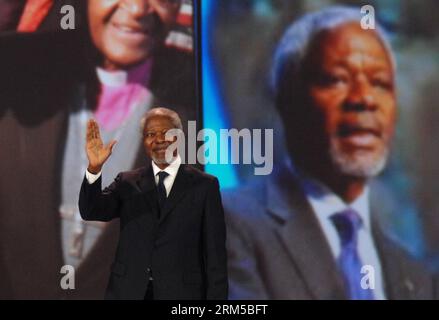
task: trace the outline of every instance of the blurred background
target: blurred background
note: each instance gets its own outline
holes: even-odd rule
[[[382,204],[398,208],[382,219],[394,237],[414,254],[428,260],[434,268],[438,269],[437,255],[439,251],[439,201],[436,196],[439,192],[439,140],[437,136],[439,129],[439,110],[437,103],[439,96],[439,2],[434,0],[413,1],[409,0],[336,1],[332,0],[236,0],[206,1],[202,0],[203,61],[203,83],[204,123],[205,127],[264,128],[275,128],[275,161],[283,155],[282,129],[277,118],[269,85],[270,68],[275,47],[288,25],[305,13],[336,4],[350,5],[360,7],[367,4],[374,6],[377,19],[389,34],[398,63],[397,82],[399,113],[396,139],[388,167],[378,182],[382,189]],[[253,174],[253,166],[243,166],[207,165],[206,170],[218,175],[224,188],[238,186],[256,178]]]

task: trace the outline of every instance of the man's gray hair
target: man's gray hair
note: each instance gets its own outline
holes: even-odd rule
[[[288,28],[284,34],[275,51],[271,74],[271,87],[277,99],[284,93],[280,92],[287,89],[291,90],[291,86],[285,81],[297,80],[301,70],[301,66],[308,54],[309,48],[316,36],[322,32],[330,30],[349,22],[356,22],[360,23],[362,16],[360,8],[344,6],[333,6],[319,11],[310,13],[305,15],[297,21],[293,22]],[[392,62],[394,69],[396,69],[396,64],[394,55],[391,49],[391,45],[383,28],[376,24],[376,34],[383,44]]]
[[[146,112],[144,116],[142,117],[141,122],[141,131],[143,135],[145,128],[145,127],[147,123],[150,118],[158,116],[162,116],[166,117],[170,119],[174,127],[174,128],[178,129],[183,130],[183,128],[181,120],[177,112],[174,111],[170,109],[162,107],[155,107]]]

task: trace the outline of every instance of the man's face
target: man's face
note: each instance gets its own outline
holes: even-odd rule
[[[155,48],[162,44],[170,28],[175,22],[177,14],[181,4],[181,0],[88,0],[88,16],[91,35],[93,41],[98,50],[104,55],[104,67],[112,69],[126,68],[140,63],[150,56]]]
[[[163,116],[155,116],[150,118],[149,118],[144,128],[143,137],[144,135],[144,145],[147,155],[157,164],[167,164],[165,156],[168,146],[175,142],[176,138],[172,140],[165,140],[165,134],[169,131],[167,130],[176,129],[169,117]]]
[[[359,178],[365,178],[374,176],[380,172],[385,165],[388,153],[389,145],[394,129],[396,113],[396,103],[394,83],[394,72],[390,58],[374,31],[361,29],[360,24],[350,22],[320,36],[313,47],[306,65],[307,71],[306,82],[307,106],[317,119],[313,124],[313,139],[321,140],[320,148],[315,148],[312,157],[331,162],[331,168],[344,175]]]

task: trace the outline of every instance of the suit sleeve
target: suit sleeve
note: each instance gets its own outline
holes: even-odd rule
[[[101,221],[106,222],[111,220],[120,216],[120,204],[121,202],[119,193],[121,182],[121,174],[119,174],[111,185],[103,190],[102,189],[102,174],[94,183],[90,184],[85,177],[84,178],[81,187],[79,199],[79,208],[81,216],[84,220]]]
[[[219,187],[218,181],[215,177],[214,183],[212,183],[207,194],[205,205],[203,233],[203,247],[207,284],[206,299],[211,300],[218,299],[223,300],[227,300],[228,290],[227,261],[226,246],[226,232],[224,214]]]
[[[261,273],[258,269],[256,258],[256,253],[252,245],[251,237],[246,234],[245,224],[233,217],[233,214],[226,209],[227,239],[228,266],[229,276],[229,298],[232,300],[264,300],[268,299],[268,294],[262,279]]]

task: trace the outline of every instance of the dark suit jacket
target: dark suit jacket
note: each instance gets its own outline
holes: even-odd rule
[[[158,219],[158,204],[156,187],[151,166],[119,174],[112,185],[101,192],[101,178],[91,185],[84,179],[81,189],[79,204],[82,217],[87,220],[109,221],[115,218],[120,218],[120,237],[106,293],[106,299],[143,299],[146,291],[150,269],[154,280],[154,299],[226,299],[228,290],[225,239],[225,229],[224,214],[217,179],[192,167],[181,164],[172,188]]]
[[[59,208],[61,200],[61,174],[70,108],[73,99],[78,97],[79,88],[88,81],[85,59],[82,55],[83,38],[75,32],[60,33],[16,34],[0,37],[0,148],[2,152],[0,159],[0,257],[0,297],[11,299],[98,299],[103,298],[109,274],[109,268],[116,249],[120,221],[115,220],[107,224],[91,249],[78,266],[75,273],[76,290],[61,290],[60,283],[62,276],[60,269],[64,265]],[[155,105],[161,105],[175,109],[183,118],[194,120],[196,115],[195,100],[195,82],[193,57],[173,50],[165,50],[154,62],[151,87],[155,100]],[[144,149],[139,142],[139,152],[134,167],[145,165]]]
[[[223,194],[228,234],[227,244],[230,287],[229,295],[231,299],[346,299],[347,295],[329,246],[311,207],[307,201],[305,196],[288,171],[277,168],[265,182],[259,182],[244,188]],[[380,212],[371,205],[373,236],[381,263],[384,281],[384,288],[387,299],[435,299],[435,285],[433,279],[425,269],[384,234],[375,218]]]

